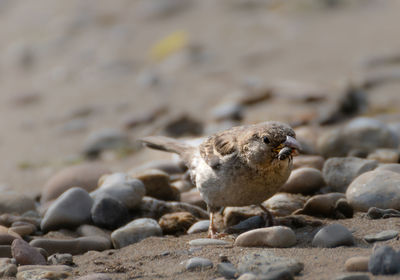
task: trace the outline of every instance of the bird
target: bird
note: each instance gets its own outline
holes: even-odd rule
[[[268,121],[249,125],[236,126],[209,136],[200,144],[195,145],[187,142],[164,136],[148,136],[141,139],[142,144],[150,148],[178,154],[188,168],[192,180],[206,204],[210,217],[210,224],[207,237],[214,238],[220,238],[214,223],[214,215],[219,209],[229,206],[238,206],[259,205],[267,214],[268,219],[272,221],[272,216],[269,212],[261,203],[276,193],[287,180],[291,172],[293,164],[293,156],[298,154],[301,146],[297,140],[294,130],[287,124],[276,121]]]

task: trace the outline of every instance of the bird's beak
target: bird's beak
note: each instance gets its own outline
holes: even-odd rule
[[[301,146],[299,142],[294,138],[290,136],[286,136],[286,139],[284,143],[283,141],[283,146],[291,148],[296,150],[300,150],[301,148]]]

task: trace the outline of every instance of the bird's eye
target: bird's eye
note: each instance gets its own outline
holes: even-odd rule
[[[271,143],[270,142],[269,138],[266,136],[263,137],[263,142],[267,144]]]

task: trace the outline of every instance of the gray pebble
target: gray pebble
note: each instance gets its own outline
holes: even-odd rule
[[[186,263],[186,269],[190,271],[208,269],[213,267],[213,263],[209,259],[197,257],[196,257],[189,259]]]
[[[15,260],[8,258],[0,258],[0,276],[1,278],[10,277],[15,277],[17,273],[17,267],[15,261]]]
[[[348,274],[343,274],[336,277],[335,280],[369,280],[370,278],[368,274],[362,273],[346,273]]]
[[[113,150],[126,148],[130,146],[129,138],[127,134],[121,131],[114,129],[103,129],[103,130],[92,132],[87,138],[84,145],[83,152],[84,155],[90,158],[94,158],[98,157],[101,152],[105,150]]]
[[[112,278],[108,275],[104,273],[93,273],[86,275],[85,275],[74,279],[77,280],[111,280]]]
[[[70,266],[74,265],[73,258],[71,254],[67,253],[61,254],[62,253],[57,253],[50,256],[49,256],[47,260],[50,265],[66,265]]]
[[[396,274],[400,272],[400,265],[399,267],[400,259],[400,253],[395,251],[392,247],[388,246],[383,246],[374,249],[371,256],[369,261],[368,268],[371,273],[375,275],[387,275]]]
[[[291,214],[295,211],[302,208],[307,199],[308,198],[300,194],[277,193],[263,203],[264,206],[270,211],[273,216],[287,216]]]
[[[286,183],[281,187],[280,191],[290,193],[295,193],[308,194],[313,193],[326,185],[324,179],[320,170],[314,168],[306,167],[302,167],[304,168],[299,168],[293,171],[290,175]]]
[[[26,195],[22,193],[18,193],[14,191],[3,191],[1,192],[0,201],[0,214],[7,213],[15,213],[22,214],[25,212],[36,209],[34,200]]]
[[[217,264],[217,269],[218,273],[225,277],[225,279],[236,279],[238,276],[238,272],[234,265],[232,263],[228,262],[224,262]]]
[[[91,210],[91,215],[93,223],[97,226],[109,229],[116,229],[124,224],[129,221],[130,217],[129,211],[125,205],[118,200],[106,194],[101,196],[100,194],[98,197],[97,195]]]
[[[285,248],[290,247],[295,245],[297,241],[295,234],[292,229],[282,226],[275,226],[271,227],[256,229],[240,234],[236,239],[234,245],[244,247],[262,247]]]
[[[317,232],[313,239],[312,244],[315,247],[331,248],[341,246],[352,246],[356,243],[352,234],[347,228],[342,225],[338,224],[332,224],[322,228],[322,229]]]
[[[196,239],[189,241],[189,245],[192,246],[214,246],[229,245],[230,243],[226,241],[222,240],[206,238],[199,238],[201,239]]]
[[[399,237],[399,232],[395,230],[387,230],[374,234],[364,236],[364,239],[368,242],[384,241],[392,239],[397,237],[398,235]]]
[[[194,224],[188,229],[187,233],[190,234],[202,232],[207,232],[207,231],[209,227],[210,221],[208,220],[201,220],[203,221],[199,221]]]

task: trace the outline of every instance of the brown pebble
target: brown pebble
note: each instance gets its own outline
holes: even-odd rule
[[[320,170],[322,170],[325,160],[324,159],[322,156],[314,155],[300,155],[298,156],[293,158],[293,169],[295,169],[303,167],[309,167],[314,168]]]
[[[345,267],[347,271],[352,272],[367,272],[368,270],[368,265],[370,257],[368,256],[357,256],[355,257],[349,258],[345,263]]]
[[[196,217],[194,217],[191,213],[187,212],[176,212],[178,213],[173,213],[164,215],[160,218],[159,223],[160,227],[161,227],[164,234],[179,234],[186,233],[186,232],[194,223],[198,221]]]
[[[45,265],[47,264],[46,260],[42,254],[35,248],[31,247],[26,241],[19,239],[17,239],[12,242],[11,249],[12,255],[16,260],[18,265]]]
[[[18,238],[17,237],[7,233],[1,233],[0,236],[0,245],[11,245],[14,240]]]

